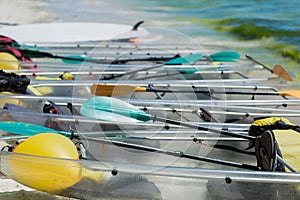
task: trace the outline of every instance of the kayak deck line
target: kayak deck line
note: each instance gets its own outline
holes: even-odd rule
[[[54,122],[56,121],[59,122],[73,122],[78,124],[79,123],[88,123],[106,125],[130,126],[136,127],[163,128],[179,128],[183,130],[184,131],[190,128],[178,125],[167,125],[164,123],[142,122],[113,122],[94,119],[89,117],[73,115],[55,115],[47,113],[27,112],[26,113],[27,116],[38,116],[47,118]],[[213,123],[203,122],[188,122],[192,125],[195,126],[199,125],[207,127],[213,127],[218,128],[221,130],[223,128],[230,129],[233,131],[238,131],[242,129],[240,128],[247,128],[250,126],[246,124],[234,124],[222,123],[224,124],[217,123],[211,124]],[[0,112],[4,115],[16,116],[20,115],[20,116],[24,115],[24,113],[19,111],[11,111],[6,109],[2,109]],[[194,131],[195,135],[198,132]]]
[[[236,106],[249,105],[253,106],[253,105],[257,106],[264,105],[262,106],[273,105],[299,105],[300,101],[300,100],[296,99],[282,99],[280,100],[276,99],[274,100],[208,100],[210,101],[204,100],[180,100],[180,104],[186,106],[184,105],[189,106],[197,104],[200,107],[207,105],[210,106]],[[155,99],[157,100],[149,99],[145,99],[141,100],[135,99],[130,99],[129,102],[136,105],[162,105],[166,104],[171,105],[177,105],[179,101],[171,100],[165,100]]]
[[[210,44],[206,44],[204,43],[200,45],[198,44],[189,44],[188,46],[181,43],[176,44],[164,43],[156,43],[146,44],[146,43],[138,45],[134,43],[127,43],[115,41],[113,42],[100,42],[102,43],[88,41],[90,42],[79,42],[71,43],[67,42],[61,43],[57,43],[53,42],[49,43],[40,43],[38,47],[45,48],[62,49],[66,48],[67,49],[71,48],[72,49],[93,48],[97,47],[107,49],[129,49],[138,49],[140,48],[145,49],[154,47],[154,49],[161,49],[165,47],[166,49],[175,50],[179,49],[179,50],[183,49],[192,50],[196,49],[199,50],[203,50],[204,52],[209,51],[215,51],[210,49],[212,48],[210,47],[216,47],[216,49],[221,50],[228,50],[228,47],[220,45]],[[199,49],[199,47],[206,47],[208,48]]]
[[[282,183],[291,184],[300,184],[300,173],[273,172],[258,171],[238,170],[220,170],[216,169],[194,168],[181,167],[169,166],[145,165],[137,164],[127,164],[97,161],[71,160],[71,162],[83,164],[81,166],[90,170],[99,171],[117,174],[120,173],[127,173],[132,174],[132,173],[155,176],[164,176],[178,178],[187,178],[209,180],[218,180],[225,181],[229,179],[233,182],[248,182],[265,183],[284,184]],[[0,159],[9,159],[9,155],[17,154],[0,151]],[[59,158],[50,158],[51,162],[53,163],[53,161],[66,160]],[[20,156],[25,158],[29,156],[23,154],[19,154]],[[31,157],[35,157],[37,156],[29,155]],[[46,159],[50,159],[48,158],[44,157]]]
[[[116,170],[122,172],[132,173],[135,170],[140,171],[137,173],[149,174],[153,175],[166,176],[170,176],[186,178],[214,179],[220,180],[224,180],[228,177],[233,181],[260,182],[265,183],[284,183],[299,184],[300,182],[300,178],[299,180],[300,174],[298,173],[293,173],[271,172],[254,171],[238,170],[218,170],[214,169],[192,168],[160,166],[138,165],[134,165],[136,169],[130,169],[131,165],[112,163],[104,163],[105,166],[114,166],[112,170]],[[94,162],[91,162],[91,167],[88,169],[101,170],[104,168],[99,168],[92,164]],[[107,170],[107,168],[104,169]],[[153,173],[150,172],[153,171]]]
[[[43,72],[29,72],[15,71],[11,71],[15,73],[17,72],[21,75],[30,76],[47,76],[60,75],[64,72],[67,71],[73,75],[110,75],[114,74],[115,75],[124,74],[126,71],[99,71],[94,70],[88,71],[82,71],[84,70],[77,71],[73,71],[68,69],[64,69],[62,70],[58,70],[54,72],[47,71]],[[236,74],[242,77],[243,78],[248,78],[246,75],[241,73],[237,71],[230,71],[228,70],[223,72],[213,71],[206,71],[202,70],[194,73],[192,74],[209,75],[214,75],[223,74],[221,75],[228,74]],[[149,79],[151,78],[152,80],[153,76],[156,76],[160,77],[167,76],[171,76],[171,74],[170,73],[162,74],[157,72],[151,71],[147,71],[149,72],[140,72],[139,75],[147,75],[143,80]],[[182,73],[178,72],[174,72],[173,76],[174,75],[179,75]],[[139,79],[134,79],[137,80],[141,80]],[[151,75],[152,73],[153,75],[152,77]]]
[[[197,104],[197,107],[204,107],[219,106],[221,107],[228,106],[228,108],[238,108],[238,106],[253,106],[253,105],[258,106],[287,105],[285,106],[292,105],[300,105],[300,100],[296,99],[283,99],[281,100],[209,100],[211,101],[203,100],[180,100],[180,106],[189,106]],[[16,98],[25,99],[30,99],[47,100],[51,99],[54,101],[66,101],[66,100],[75,104],[78,103],[83,103],[87,98],[74,97],[58,96],[35,96],[20,94],[13,94],[15,95],[0,96],[0,99],[18,99]],[[178,101],[171,100],[147,99],[140,100],[136,99],[131,99],[128,101],[132,104],[141,106],[148,105],[162,105],[166,104],[174,106],[174,105],[178,105]],[[252,109],[249,107],[247,107],[247,109]]]
[[[258,106],[287,105],[285,106],[294,105],[300,105],[300,100],[294,99],[285,99],[283,100],[213,100],[209,101],[199,100],[191,100],[193,101],[185,100],[180,100],[180,106],[188,106],[197,104],[197,107],[209,108],[214,107],[233,109],[238,109],[240,108],[249,110],[253,110],[262,109],[266,111],[273,111],[281,109],[266,108],[262,108],[248,107],[253,105]],[[15,95],[0,96],[0,99],[26,99],[47,100],[51,99],[54,101],[58,101],[57,103],[63,104],[67,101],[72,102],[72,104],[79,106],[86,100],[86,98],[72,97],[69,98],[65,96],[46,96],[48,95],[40,96],[35,96],[20,94],[13,94]],[[130,99],[130,103],[138,106],[157,105],[162,105],[166,104],[174,106],[178,105],[179,101],[167,100],[161,100],[145,99],[141,100],[135,99]],[[300,111],[294,110],[286,110],[286,112],[298,112]],[[285,111],[284,109],[280,111]]]

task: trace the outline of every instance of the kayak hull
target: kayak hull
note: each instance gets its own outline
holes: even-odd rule
[[[128,164],[87,161],[79,160],[69,160],[74,166],[77,165],[81,170],[84,175],[82,179],[75,184],[63,190],[53,193],[59,195],[83,199],[100,199],[111,198],[120,199],[124,198],[141,199],[173,199],[182,198],[190,200],[203,199],[216,199],[222,196],[226,199],[252,199],[255,197],[258,199],[265,199],[268,197],[279,199],[290,197],[299,197],[299,193],[296,187],[300,184],[299,174],[293,174],[269,172],[260,172],[225,170],[218,170],[199,168],[185,168],[165,166],[143,165]],[[9,168],[8,161],[13,158],[11,153],[2,152],[0,157],[1,171],[9,178],[14,178],[13,173]],[[19,155],[19,159],[29,162],[35,162],[30,160],[28,155]],[[55,159],[43,158],[45,163],[55,163]],[[101,179],[96,178],[100,173]],[[263,195],[256,192],[260,191]]]
[[[65,22],[63,23],[41,23],[24,25],[10,26],[1,26],[0,31],[1,35],[6,35],[4,36],[10,37],[19,42],[26,43],[65,43],[97,41],[119,40],[139,37],[147,35],[148,33],[145,29],[141,28],[136,30],[132,30],[133,26],[126,25],[107,23],[92,23],[70,22]]]

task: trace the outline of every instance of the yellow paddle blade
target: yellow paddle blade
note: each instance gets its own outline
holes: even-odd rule
[[[279,95],[282,96],[291,96],[295,98],[300,98],[300,91],[298,90],[286,90],[288,91],[283,91],[279,92]]]
[[[291,81],[292,82],[293,80],[289,73],[285,70],[283,66],[279,65],[275,65],[272,71],[274,71],[272,72],[281,78],[287,81]]]
[[[124,96],[130,94],[134,92],[145,92],[146,90],[146,88],[142,87],[138,87],[130,85],[116,85],[98,84],[93,84],[91,87],[91,93],[97,96]]]

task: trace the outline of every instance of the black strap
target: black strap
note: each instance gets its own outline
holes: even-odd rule
[[[30,83],[30,79],[28,78],[24,75],[19,76],[14,73],[6,73],[2,70],[0,70],[0,91],[19,92],[25,94],[28,86]]]

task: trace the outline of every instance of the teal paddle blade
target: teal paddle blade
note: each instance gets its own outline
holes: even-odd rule
[[[185,74],[192,74],[198,71],[200,71],[194,68],[188,68],[186,69],[176,69],[178,70],[174,69],[180,73]]]
[[[184,57],[180,57],[173,59],[170,60],[165,64],[170,65],[174,65],[189,64],[197,61],[201,59],[202,58],[202,54],[192,54]]]
[[[83,56],[77,55],[73,55],[75,56],[67,56],[66,58],[62,58],[62,62],[72,64],[81,64],[85,61],[85,57]]]
[[[116,122],[139,122],[141,121],[132,118],[117,114],[105,111],[99,110],[92,108],[84,106],[82,106],[80,110],[80,114],[81,114],[88,117],[103,121]]]
[[[213,54],[212,53],[209,57],[214,61],[232,61],[236,59],[239,59],[240,57],[239,53],[232,51],[222,51],[224,52],[220,52]]]
[[[212,61],[217,62],[235,62],[236,60],[236,58],[224,57],[215,57],[217,58],[212,58],[211,57]]]
[[[53,130],[53,129],[38,125],[28,123],[20,122],[8,121],[4,121],[6,122],[0,122],[0,130],[1,130],[15,134],[28,136],[32,136],[38,134],[47,132],[50,133],[56,133],[71,137],[71,133],[62,131]]]
[[[81,63],[86,62],[99,63],[100,60],[97,58],[88,57],[84,55],[71,55],[73,56],[68,56],[64,57],[60,56],[57,58],[61,58],[63,62],[73,64],[83,64]]]
[[[147,121],[151,120],[151,115],[150,115],[131,105],[121,100],[115,98],[109,97],[97,96],[89,99],[85,101],[82,105],[80,109],[80,112],[82,115],[90,117],[107,121],[118,121],[118,119],[122,120],[127,119],[123,117],[125,117],[133,119],[140,121]]]

